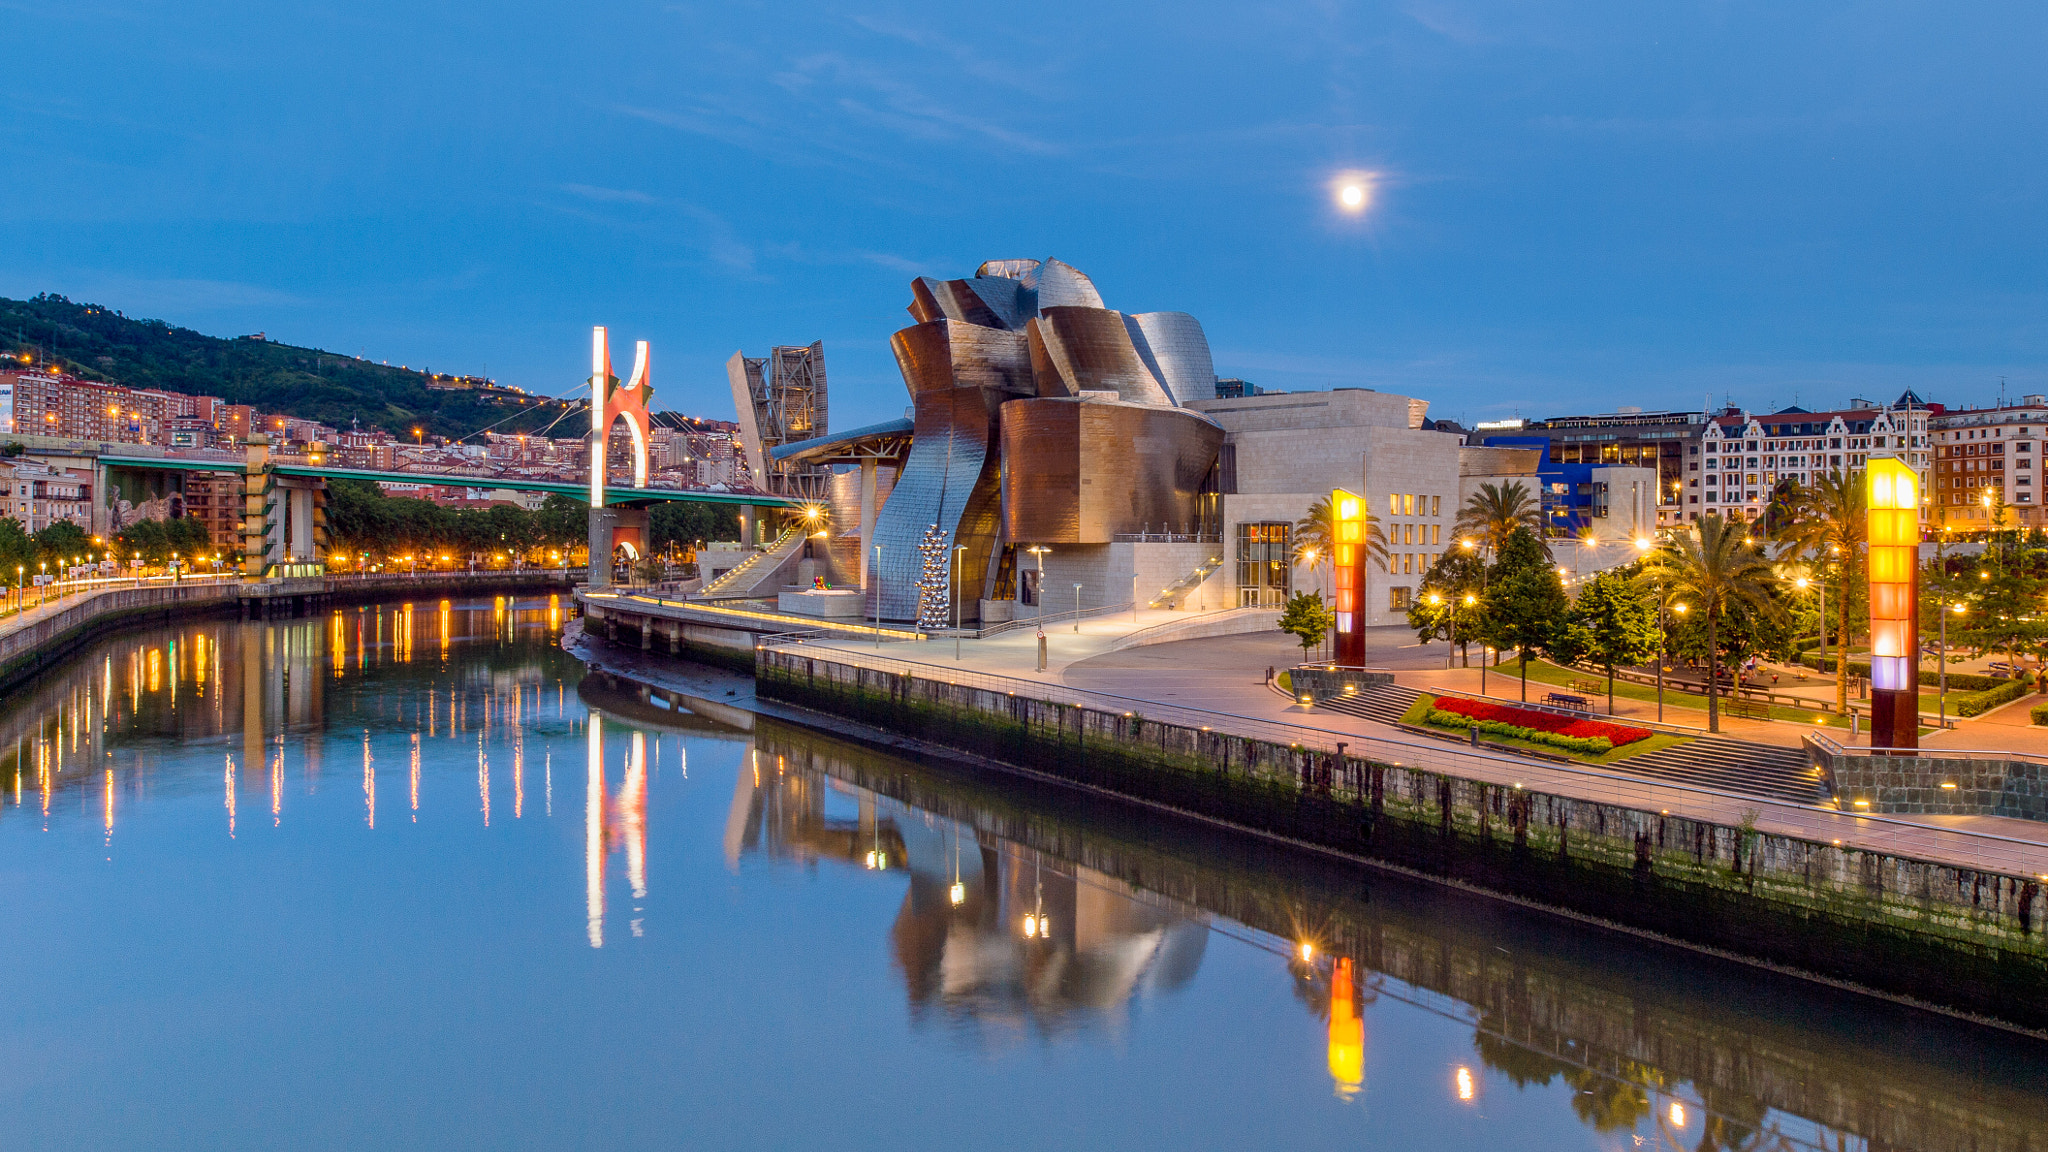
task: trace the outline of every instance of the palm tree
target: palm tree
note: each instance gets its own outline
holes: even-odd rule
[[[1334,508],[1328,496],[1317,498],[1294,527],[1292,537],[1294,563],[1333,566],[1337,532]],[[1377,516],[1365,510],[1363,514],[1366,525],[1365,560],[1375,563],[1384,573],[1388,565],[1388,546],[1386,537]]]
[[[1294,527],[1292,538],[1295,563],[1313,565],[1333,563],[1336,540],[1335,515],[1329,497],[1319,497]],[[1366,559],[1377,564],[1384,572],[1387,566],[1388,546],[1385,534],[1376,515],[1366,510]]]
[[[1542,546],[1546,557],[1550,554],[1545,535],[1545,524],[1540,502],[1519,480],[1502,484],[1482,483],[1458,515],[1453,531],[1467,538],[1476,538],[1489,554],[1497,556],[1499,545],[1518,528],[1527,528]]]
[[[1835,581],[1840,602],[1835,617],[1843,639],[1837,650],[1837,711],[1846,712],[1848,681],[1846,669],[1849,638],[1850,576],[1866,546],[1867,494],[1860,474],[1827,473],[1810,486],[1801,486],[1794,495],[1789,519],[1776,534],[1792,557],[1808,557],[1816,566],[1834,563],[1839,565]],[[1826,638],[1823,633],[1821,656],[1824,669],[1827,657]]]
[[[1707,690],[1709,731],[1718,732],[1719,655],[1717,630],[1720,619],[1731,607],[1744,606],[1776,619],[1782,613],[1771,593],[1775,576],[1769,561],[1748,537],[1741,522],[1724,521],[1717,513],[1706,513],[1696,523],[1692,532],[1675,531],[1647,558],[1639,579],[1668,603],[1686,603],[1704,613],[1709,664]]]

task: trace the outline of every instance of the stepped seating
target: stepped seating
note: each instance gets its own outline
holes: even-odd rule
[[[1157,609],[1178,610],[1188,596],[1223,564],[1222,556],[1214,556],[1206,560],[1171,585],[1147,604],[1148,608]]]
[[[1818,803],[1822,798],[1821,782],[1802,750],[1715,737],[1699,737],[1687,743],[1631,757],[1611,765],[1612,772],[1689,784],[1805,804]],[[1316,707],[1386,724],[1397,724],[1421,693],[1398,685],[1382,685],[1351,696],[1327,699]]]
[[[800,553],[806,537],[800,530],[792,529],[786,531],[765,549],[706,585],[698,597],[704,599],[740,599],[769,595],[780,590],[779,585],[771,586],[771,582],[778,580],[787,564]]]

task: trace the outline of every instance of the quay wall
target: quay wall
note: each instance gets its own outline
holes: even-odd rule
[[[1601,802],[1552,794],[1237,735],[839,662],[801,650],[762,648],[757,654],[757,694],[1007,765],[1248,830],[1328,849],[1655,935],[2037,1031],[2048,1031],[2048,904],[2040,878],[1958,867]]]

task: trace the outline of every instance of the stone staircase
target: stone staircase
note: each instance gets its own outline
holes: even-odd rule
[[[1820,779],[1802,750],[1715,737],[1699,737],[1688,743],[1631,757],[1610,766],[1617,773],[1694,785],[1805,804],[1817,803],[1823,798]],[[1329,699],[1316,707],[1386,724],[1397,724],[1421,693],[1398,685],[1383,685],[1352,696]]]
[[[1146,605],[1149,609],[1179,610],[1186,598],[1224,563],[1220,555],[1209,558],[1171,585]]]
[[[800,553],[807,536],[799,529],[791,529],[786,531],[766,548],[707,584],[698,595],[700,599],[741,599],[773,594],[780,590],[779,585],[768,586],[776,581],[792,558]]]

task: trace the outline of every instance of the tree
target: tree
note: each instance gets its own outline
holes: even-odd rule
[[[1500,545],[1498,562],[1489,575],[1479,632],[1494,648],[1516,648],[1520,659],[1522,701],[1527,701],[1527,665],[1538,651],[1569,661],[1581,642],[1568,626],[1570,605],[1557,570],[1547,562],[1539,542],[1525,526],[1510,533]]]
[[[1708,665],[1708,731],[1718,732],[1719,627],[1732,607],[1747,607],[1767,616],[1783,617],[1774,595],[1775,578],[1769,563],[1738,522],[1726,521],[1710,511],[1693,524],[1690,531],[1673,532],[1645,561],[1638,580],[1670,604],[1688,604],[1704,621]]]
[[[89,538],[83,528],[70,521],[58,521],[37,532],[33,537],[37,553],[37,561],[55,568],[69,562],[69,558],[82,555],[89,550]]]
[[[1469,641],[1476,637],[1483,616],[1479,598],[1485,584],[1485,564],[1469,550],[1445,552],[1424,575],[1422,584],[1407,613],[1409,625],[1416,630],[1418,641],[1426,643],[1440,637],[1461,649],[1464,664],[1469,667]]]
[[[1610,716],[1614,714],[1614,671],[1616,664],[1637,664],[1654,656],[1662,639],[1655,610],[1634,581],[1634,571],[1617,569],[1599,573],[1582,588],[1573,609],[1573,619],[1585,631],[1587,654],[1604,667],[1607,675]]]
[[[1293,528],[1292,543],[1295,562],[1314,565],[1334,563],[1336,540],[1335,511],[1328,496],[1315,500]],[[1366,527],[1365,559],[1376,564],[1385,572],[1387,564],[1388,546],[1384,531],[1377,516],[1366,509],[1364,516]]]
[[[1831,575],[1839,602],[1835,618],[1841,639],[1836,668],[1838,710],[1846,714],[1848,681],[1846,653],[1850,646],[1852,587],[1864,584],[1858,579],[1867,540],[1867,494],[1860,474],[1829,473],[1797,492],[1791,518],[1776,535],[1789,546],[1789,555],[1807,558],[1824,577]],[[1823,634],[1822,663],[1826,664],[1826,638]]]
[[[2017,653],[2036,650],[2048,636],[2048,623],[2038,619],[2047,582],[2035,575],[2027,552],[2001,560],[1987,554],[1979,564],[1976,579],[1961,581],[1971,594],[1971,607],[1960,637],[1977,651],[2003,650],[2017,675]]]
[[[1278,623],[1279,630],[1297,636],[1304,651],[1304,662],[1308,661],[1310,650],[1325,638],[1334,622],[1334,613],[1324,602],[1319,592],[1297,593],[1289,599]]]
[[[1498,557],[1502,546],[1518,530],[1526,530],[1537,543],[1543,556],[1548,557],[1549,551],[1542,538],[1545,526],[1540,501],[1518,480],[1503,484],[1483,483],[1460,511],[1453,530],[1462,537],[1476,540],[1493,556]]]

